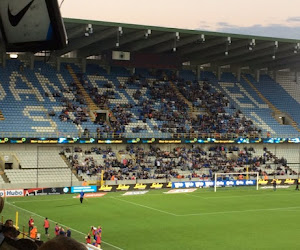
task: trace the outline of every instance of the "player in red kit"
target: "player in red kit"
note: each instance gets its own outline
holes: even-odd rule
[[[29,235],[30,233],[30,232],[33,228],[34,224],[34,220],[30,215],[30,218],[28,222],[29,230]]]
[[[88,235],[85,237],[86,241],[87,244],[91,244],[91,236],[89,232]]]
[[[55,235],[58,236],[59,234],[60,229],[59,228],[58,224],[56,224],[55,229]]]
[[[44,221],[44,224],[45,234],[48,238],[49,237],[49,233],[48,230],[50,226],[50,224],[48,218],[46,217]]]

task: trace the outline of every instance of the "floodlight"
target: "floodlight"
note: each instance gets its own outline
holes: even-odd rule
[[[18,58],[18,54],[16,53],[10,53],[9,56],[11,59],[17,59]]]

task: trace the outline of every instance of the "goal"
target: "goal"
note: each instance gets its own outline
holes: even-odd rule
[[[259,174],[258,172],[243,172],[239,173],[215,173],[214,186],[214,192],[218,191],[217,190],[217,187],[232,186],[256,186],[256,190],[258,190],[258,186]],[[243,176],[243,179],[242,179],[238,177]]]

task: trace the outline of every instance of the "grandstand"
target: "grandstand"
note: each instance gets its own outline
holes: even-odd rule
[[[199,165],[202,159],[195,160],[194,145],[181,145],[182,150],[190,153],[192,165],[187,169],[182,168],[180,159],[174,159],[174,171],[164,170],[159,175],[154,162],[161,155],[146,144],[150,142],[155,144],[169,141],[170,145],[154,145],[157,149],[171,154],[177,146],[171,143],[198,143],[197,149],[209,153],[210,145],[201,144],[221,141],[223,148],[229,148],[230,143],[253,143],[253,150],[247,157],[265,157],[261,142],[282,143],[277,145],[268,144],[267,148],[274,159],[265,162],[256,169],[262,173],[275,173],[279,159],[283,159],[284,178],[291,174],[294,178],[298,173],[299,156],[297,143],[299,135],[299,75],[296,69],[298,57],[298,40],[229,34],[82,20],[64,19],[70,43],[67,47],[52,53],[46,62],[43,54],[38,53],[33,56],[20,54],[18,59],[10,59],[8,53],[3,57],[0,68],[1,112],[0,128],[2,147],[0,156],[2,164],[1,187],[65,186],[66,182],[80,184],[82,180],[99,181],[103,169],[106,175],[106,182],[113,174],[119,176],[119,182],[132,178],[159,178],[167,174],[166,182],[177,176],[192,177],[210,177],[220,163],[210,167],[211,172],[205,167]],[[225,152],[219,156],[231,164],[238,164],[239,154],[245,149],[238,144],[236,153]],[[74,153],[74,146],[59,147],[66,143],[95,144],[95,147],[84,147],[84,152],[80,154]],[[88,160],[89,168],[95,173],[77,170],[85,165],[87,156],[85,150],[92,153],[92,159]],[[152,154],[146,161],[140,162],[138,150],[145,154]],[[236,171],[255,166],[248,159]],[[94,32],[87,37],[82,30],[92,25]],[[122,170],[124,158],[130,162],[129,170]],[[129,148],[124,145],[140,144],[143,148]],[[24,144],[24,147],[10,147],[14,144]],[[109,148],[106,144],[123,143]],[[173,42],[176,38],[176,49]],[[169,160],[163,158],[162,163]]]
[[[270,185],[273,178],[286,185],[299,179],[300,169],[300,127],[299,50],[299,40],[228,34],[84,20],[64,19],[70,43],[66,48],[49,53],[19,54],[18,59],[12,59],[4,51],[0,62],[0,188],[4,190],[22,190],[29,195],[32,189],[43,194],[71,193],[74,188],[96,187],[93,192],[127,190],[139,191],[139,184],[147,189],[170,188],[174,182],[190,183],[214,181],[214,173],[223,174],[224,180],[236,180],[229,173],[241,173],[247,179],[254,180],[254,176],[247,176],[246,172],[258,172],[260,179]],[[87,25],[92,25],[94,32],[88,36],[84,35]],[[153,208],[165,215],[183,216]],[[119,204],[111,210],[120,213],[116,208]],[[119,198],[110,199],[116,202]]]

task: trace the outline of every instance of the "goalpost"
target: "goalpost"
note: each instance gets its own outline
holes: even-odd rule
[[[258,190],[259,172],[244,172],[240,173],[215,173],[214,186],[214,192],[218,191],[217,190],[217,187],[220,186],[218,182],[218,177],[223,176],[229,177],[232,176],[237,176],[234,178],[226,181],[229,182],[233,182],[242,181],[246,184],[245,185],[241,185],[241,183],[234,185],[235,186],[250,186],[250,184],[247,184],[249,181],[254,180],[256,181],[255,186],[256,186],[256,190]],[[246,178],[241,179],[237,178],[241,175],[246,176]],[[255,175],[250,180],[249,176],[251,175]],[[234,186],[232,185],[227,185],[230,186]],[[231,184],[233,183],[228,183]]]

